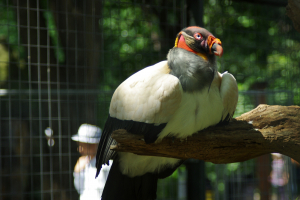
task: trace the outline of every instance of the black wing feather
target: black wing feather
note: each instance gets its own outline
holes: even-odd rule
[[[111,137],[112,132],[119,129],[124,129],[129,132],[135,134],[140,134],[144,135],[144,139],[147,144],[155,142],[157,138],[159,133],[165,128],[166,124],[167,123],[160,124],[158,125],[145,123],[143,122],[138,122],[131,120],[122,120],[109,116],[105,124],[100,141],[98,147],[96,158],[96,164],[97,170],[96,177],[97,177],[101,169],[103,164],[107,164],[109,159],[113,159],[115,157],[116,153],[115,151],[110,150],[110,146],[118,143],[113,139]]]
[[[220,122],[215,126],[223,126],[228,125],[231,120],[233,115],[234,115],[234,113],[231,115],[228,113],[224,119],[225,120],[220,120]]]

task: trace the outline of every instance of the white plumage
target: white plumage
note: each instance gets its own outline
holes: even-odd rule
[[[164,73],[167,68],[167,62],[164,61],[152,66],[146,68],[132,75],[121,84],[119,86],[114,93],[112,98],[109,112],[111,117],[115,117],[121,120],[131,120],[141,122],[159,124],[168,122],[176,110],[180,103],[182,91],[179,80],[175,76]]]
[[[200,92],[190,93],[183,92],[179,79],[172,75],[166,74],[168,71],[167,61],[163,61],[152,66],[146,68],[134,74],[124,81],[116,90],[112,98],[110,109],[110,116],[123,120],[132,120],[142,122],[159,124],[163,123],[167,123],[166,127],[162,130],[156,142],[160,142],[162,138],[169,136],[173,136],[177,138],[185,138],[200,130],[216,124],[225,119],[228,114],[232,115],[235,109],[237,103],[238,93],[236,81],[232,75],[226,72],[222,74],[216,73],[211,86],[204,89]],[[152,172],[168,164],[172,165],[177,163],[179,159],[148,156],[140,156],[130,153],[119,153],[122,173],[132,177],[142,175],[147,172]]]
[[[152,156],[143,156],[122,152],[117,153],[111,150],[109,146],[117,143],[111,137],[112,132],[118,129],[124,129],[134,134],[142,134],[146,143],[160,142],[165,137],[169,136],[183,139],[207,127],[219,124],[225,124],[229,122],[233,115],[237,104],[238,90],[235,78],[227,72],[220,74],[216,69],[215,56],[222,56],[223,50],[220,40],[216,38],[208,31],[199,27],[189,27],[182,30],[177,36],[174,47],[168,53],[167,60],[145,68],[134,74],[124,81],[115,91],[110,104],[109,115],[102,134],[97,153],[97,175],[101,169],[102,164],[113,158],[114,162],[103,193],[103,200],[136,199],[156,199],[156,187],[158,178],[164,178],[172,174],[183,161],[178,159]],[[115,190],[123,193],[116,193]]]

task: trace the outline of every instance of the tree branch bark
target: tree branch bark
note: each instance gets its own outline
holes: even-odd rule
[[[271,106],[263,104],[253,110],[242,115],[233,120],[226,126],[210,127],[197,133],[183,140],[170,137],[164,138],[160,143],[150,144],[144,144],[143,136],[131,134],[122,129],[113,132],[112,136],[119,144],[110,147],[113,150],[123,152],[131,152],[140,155],[146,155],[168,157],[183,159],[194,158],[218,164],[227,163],[239,162],[251,159],[261,155],[276,152],[286,155],[300,162],[300,106]]]
[[[299,33],[300,31],[300,0],[289,0],[288,3],[287,7],[286,8],[286,12],[289,18],[293,21],[294,27]]]

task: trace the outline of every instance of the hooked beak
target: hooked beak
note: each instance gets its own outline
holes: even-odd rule
[[[212,52],[217,56],[222,57],[223,53],[223,49],[222,46],[216,43],[214,43],[211,49],[211,53]]]
[[[220,57],[223,55],[223,49],[221,45],[222,45],[221,41],[217,38],[213,37],[215,36],[210,35],[208,38],[207,42],[209,49],[209,51],[212,55],[212,53]]]

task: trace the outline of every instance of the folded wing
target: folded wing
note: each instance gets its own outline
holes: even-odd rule
[[[237,85],[236,80],[233,75],[227,72],[223,72],[225,73],[221,74],[222,80],[220,88],[220,93],[223,103],[224,111],[223,109],[222,120],[224,122],[228,122],[233,116],[237,105],[238,99],[238,89]]]
[[[134,134],[143,134],[146,143],[154,143],[158,135],[166,125],[180,105],[182,93],[182,88],[178,78],[169,74],[169,70],[166,60],[155,65],[146,68],[134,74],[124,81],[115,91],[112,98],[109,111],[109,116],[105,125],[98,148],[97,155],[97,177],[102,165],[115,156],[114,152],[110,150],[110,146],[117,143],[111,137],[112,131],[119,129],[124,129]]]

